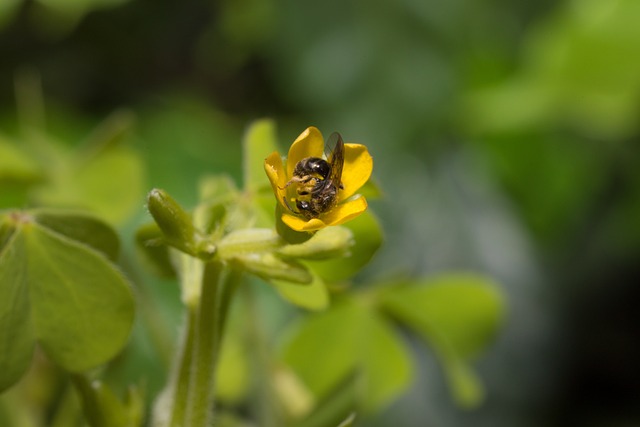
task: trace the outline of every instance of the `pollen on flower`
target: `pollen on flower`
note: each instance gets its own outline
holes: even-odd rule
[[[368,181],[373,169],[373,161],[365,145],[344,143],[341,136],[336,133],[332,134],[327,144],[331,149],[329,156],[324,156],[325,144],[321,133],[316,127],[308,127],[291,145],[285,163],[279,153],[274,152],[265,159],[264,167],[277,201],[282,207],[282,221],[291,228],[297,231],[315,231],[331,225],[339,225],[356,217],[367,209],[367,201],[356,192]]]

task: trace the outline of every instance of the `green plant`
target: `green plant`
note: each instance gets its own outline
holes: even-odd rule
[[[318,218],[296,218],[290,204],[281,200],[287,179],[277,147],[274,123],[265,120],[254,123],[244,135],[243,187],[239,188],[226,174],[202,178],[197,205],[188,212],[164,190],[149,191],[146,206],[155,222],[141,226],[134,235],[144,263],[157,272],[178,278],[185,322],[165,389],[157,396],[146,396],[140,387],[130,383],[125,400],[109,384],[109,370],[102,367],[124,348],[133,324],[135,310],[148,302],[141,298],[134,304],[133,285],[116,266],[119,244],[116,231],[92,213],[53,206],[82,206],[97,212],[112,212],[112,220],[126,216],[127,202],[119,209],[84,195],[106,182],[123,189],[127,182],[113,176],[114,165],[128,163],[128,184],[135,183],[137,159],[122,145],[107,142],[120,139],[124,114],[114,116],[80,162],[77,152],[59,154],[38,132],[25,136],[37,149],[23,150],[8,142],[0,144],[0,150],[11,155],[0,175],[5,182],[19,183],[14,200],[42,207],[29,209],[8,208],[0,213],[0,390],[8,390],[26,374],[36,347],[38,364],[42,356],[68,377],[79,395],[85,421],[92,426],[140,426],[149,420],[156,426],[244,425],[242,420],[223,408],[214,416],[216,396],[237,402],[256,398],[261,402],[253,412],[260,425],[321,426],[349,425],[362,416],[374,414],[401,394],[412,381],[412,355],[401,335],[404,327],[426,340],[441,359],[456,398],[461,405],[474,406],[482,400],[482,387],[467,363],[494,335],[502,319],[503,302],[494,282],[479,275],[454,273],[427,279],[393,280],[373,286],[351,289],[351,278],[369,262],[382,242],[382,233],[376,217],[367,210],[363,195],[343,200]],[[268,283],[286,302],[316,313],[298,316],[294,327],[278,350],[268,348],[256,304],[255,290],[248,282]],[[368,180],[372,165],[365,146],[349,145],[345,155],[344,186],[352,194],[358,191],[374,199],[378,192]],[[67,398],[46,402],[55,424],[75,418]],[[43,148],[60,162],[52,165],[37,160]],[[10,422],[21,418],[20,413],[3,404],[4,415]],[[306,144],[317,129],[302,135],[295,143]],[[247,368],[241,360],[253,357],[255,368]],[[313,153],[299,144],[291,152]],[[225,349],[240,348],[234,359]],[[244,322],[245,332],[234,326]]]

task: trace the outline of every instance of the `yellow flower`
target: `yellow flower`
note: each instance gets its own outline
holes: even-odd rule
[[[364,197],[355,193],[368,181],[373,169],[373,161],[366,147],[360,144],[344,144],[344,162],[341,179],[342,187],[338,190],[337,204],[327,211],[314,218],[309,219],[293,210],[296,206],[295,197],[288,196],[287,183],[292,179],[295,166],[302,160],[309,157],[315,157],[322,158],[324,150],[324,140],[319,130],[314,127],[309,127],[294,141],[289,150],[285,165],[282,158],[278,152],[274,152],[265,159],[264,167],[276,197],[283,209],[282,220],[287,226],[297,231],[315,231],[331,225],[339,225],[356,217],[366,210],[367,203]]]

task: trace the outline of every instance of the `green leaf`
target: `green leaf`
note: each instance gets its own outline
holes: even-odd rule
[[[356,218],[342,225],[352,232],[355,244],[349,248],[350,255],[344,257],[321,261],[308,261],[306,263],[312,270],[323,278],[326,282],[335,282],[348,279],[361,270],[371,259],[382,243],[383,238],[381,229],[375,216],[371,212],[366,212]]]
[[[227,202],[237,196],[238,190],[230,177],[226,175],[209,175],[201,179],[199,183],[199,201],[214,204]]]
[[[5,181],[32,182],[38,179],[41,175],[37,164],[30,158],[13,144],[11,144],[0,135],[0,182]]]
[[[270,215],[269,224],[273,224],[273,211],[275,211],[275,226],[278,233],[287,243],[294,244],[298,244],[303,243],[311,238],[313,234],[306,232],[299,232],[292,229],[282,221],[283,208],[280,203],[277,203],[272,192],[270,190],[268,197],[264,197],[264,202],[262,206],[269,208],[267,210]],[[265,202],[267,198],[269,202]]]
[[[291,303],[303,308],[310,310],[323,310],[327,308],[329,304],[329,296],[328,291],[324,283],[319,277],[314,275],[311,283],[307,285],[301,286],[297,283],[293,283],[280,280],[271,280],[270,283],[274,285],[282,297]]]
[[[136,117],[133,111],[125,108],[113,111],[96,126],[92,130],[84,142],[82,147],[80,147],[81,155],[95,155],[114,147],[121,143],[131,132],[135,124]]]
[[[109,149],[92,159],[77,170],[76,177],[77,182],[76,187],[79,192],[77,200],[104,216],[108,220],[119,223],[129,218],[131,214],[140,209],[140,202],[144,194],[144,166],[140,157],[136,151],[123,146],[117,146]]]
[[[246,131],[243,142],[244,184],[246,190],[253,191],[257,191],[263,188],[268,188],[270,185],[264,170],[264,160],[273,152],[278,150],[275,126],[274,121],[265,119],[254,122]]]
[[[77,372],[92,368],[105,362],[117,353],[126,342],[133,322],[134,303],[130,287],[123,276],[102,254],[83,244],[34,222],[28,214],[15,218],[17,230],[4,247],[0,259],[0,350],[0,358],[4,358],[0,375],[0,385],[5,388],[15,382],[26,369],[34,343],[37,341],[52,360],[64,369]]]
[[[111,222],[119,223],[125,221],[136,210],[140,208],[140,201],[143,196],[143,163],[136,152],[123,146],[117,146],[106,149],[95,156],[88,159],[70,159],[66,168],[52,175],[52,182],[48,185],[41,188],[34,196],[42,205],[62,207],[80,207],[90,209]]]
[[[29,296],[29,290],[25,285],[27,278],[26,252],[22,238],[16,232],[0,252],[0,368],[0,392],[8,388],[20,379],[30,364],[35,342],[35,333],[30,315]]]
[[[218,254],[223,259],[239,255],[250,254],[265,251],[270,251],[280,246],[282,242],[279,236],[274,230],[266,228],[251,228],[247,229],[242,229],[230,232],[218,243]]]
[[[227,260],[236,265],[239,269],[255,275],[267,281],[276,280],[283,280],[288,282],[306,285],[312,282],[313,277],[309,272],[306,267],[292,260],[284,261],[270,252],[260,252],[254,253],[238,254]]]
[[[346,301],[333,306],[326,312],[307,318],[284,350],[283,357],[309,389],[319,399],[324,399],[349,372],[357,372],[362,383],[360,401],[365,411],[374,411],[391,402],[400,393],[406,389],[412,376],[412,363],[405,347],[385,320],[367,307],[354,302]]]
[[[470,274],[449,274],[413,283],[408,283],[385,294],[383,304],[393,315],[431,340],[445,343],[458,354],[464,357],[474,356],[494,338],[502,321],[504,313],[504,303],[496,283],[486,277]]]
[[[36,210],[31,213],[36,222],[44,227],[61,234],[73,240],[83,243],[100,252],[113,261],[117,260],[119,253],[119,240],[117,234],[114,229],[104,222],[91,215],[86,214],[79,212],[74,212],[54,210]]]
[[[199,189],[199,203],[193,214],[194,219],[194,223],[203,233],[212,235],[214,239],[221,238],[227,228],[229,220],[238,220],[237,215],[230,215],[229,209],[233,213],[238,210],[237,205],[233,203],[239,196],[238,191],[230,177],[224,175],[219,176],[208,176],[200,180]]]
[[[388,404],[406,389],[410,383],[413,369],[410,357],[400,338],[386,321],[375,313],[370,313],[363,328],[363,335],[361,343],[362,369],[362,376],[366,392],[363,397],[364,410],[371,412]]]
[[[637,100],[640,93],[640,57],[634,53],[640,49],[640,29],[637,24],[640,8],[635,0],[622,0],[606,2],[588,0],[566,3],[555,9],[548,19],[531,28],[522,42],[522,64],[518,73],[496,86],[471,95],[468,110],[463,113],[464,120],[471,119],[471,126],[481,132],[498,132],[549,127],[562,128],[573,126],[590,139],[613,140],[624,140],[637,132]]]
[[[450,355],[447,357],[441,357],[444,367],[447,379],[449,383],[455,400],[461,407],[470,408],[476,407],[484,398],[484,390],[480,379],[466,361],[454,355]]]
[[[504,316],[504,303],[496,284],[489,279],[478,275],[466,274],[449,274],[392,288],[381,295],[381,307],[394,317],[414,330],[430,344],[442,359],[455,396],[462,405],[469,406],[477,404],[482,396],[481,386],[464,361],[477,354],[488,345],[495,336]]]
[[[383,192],[379,184],[377,179],[373,176],[356,192],[364,197],[368,200],[372,200],[381,198],[383,196]]]
[[[309,316],[302,321],[291,340],[287,343],[283,350],[283,359],[294,371],[308,388],[318,399],[322,399],[344,378],[357,367],[359,357],[356,351],[356,344],[361,324],[362,311],[352,303],[343,302],[331,306],[330,310]]]
[[[318,231],[309,239],[302,243],[286,245],[277,251],[279,255],[289,257],[316,260],[335,258],[347,255],[349,249],[354,243],[352,231],[345,227],[338,226],[334,227],[328,227]]]
[[[337,427],[349,426],[355,419],[354,409],[358,407],[358,396],[362,389],[358,381],[358,373],[352,372],[340,381],[314,409],[310,414],[303,419],[293,424],[293,427]]]
[[[28,258],[27,285],[29,289],[33,323],[38,340],[50,358],[62,367],[71,371],[82,371],[104,363],[118,352],[126,342],[133,322],[134,304],[130,287],[120,272],[99,254],[82,245],[35,225],[31,227],[25,227],[21,233],[24,240]]]

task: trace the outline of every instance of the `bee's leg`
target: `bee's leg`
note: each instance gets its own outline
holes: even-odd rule
[[[308,183],[314,177],[302,177],[294,176],[286,183],[284,187],[279,187],[278,185],[278,188],[282,190],[287,189],[290,185],[294,183],[303,184]]]
[[[286,197],[283,197],[283,201],[284,203],[290,211],[294,213],[299,214],[299,211],[293,209],[289,203]]]
[[[292,179],[286,183],[284,187],[282,187],[278,186],[278,187],[280,190],[284,190],[288,188],[294,181],[294,179]]]

